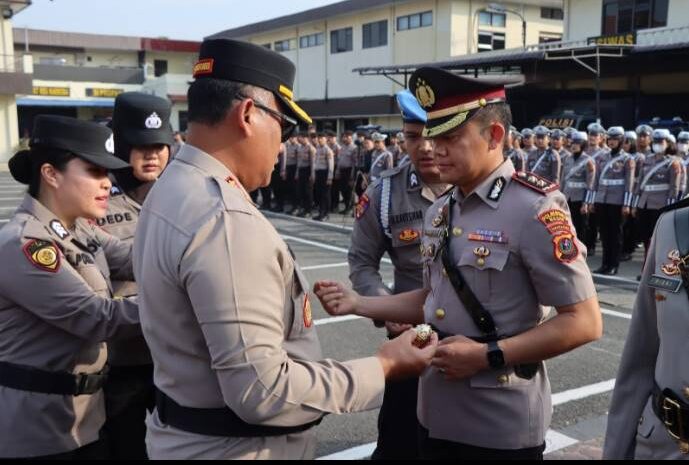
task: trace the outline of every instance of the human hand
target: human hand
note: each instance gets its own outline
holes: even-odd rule
[[[439,344],[432,362],[432,366],[436,368],[444,375],[447,380],[458,380],[468,378],[473,376],[477,373],[489,368],[487,356],[487,345],[472,340],[463,336],[459,335],[444,339]]]
[[[342,283],[331,281],[318,281],[314,284],[313,293],[317,296],[326,312],[332,316],[341,316],[355,313],[359,303],[359,295],[354,291],[346,288]]]
[[[429,365],[437,348],[438,342],[438,337],[436,333],[431,334],[431,339],[428,344],[420,348],[413,344],[417,334],[414,329],[410,329],[401,334],[399,337],[387,342],[381,346],[377,354],[383,368],[386,380],[397,380],[419,376]]]

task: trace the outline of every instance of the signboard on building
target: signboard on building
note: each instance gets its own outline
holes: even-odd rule
[[[588,38],[587,41],[589,45],[636,45],[637,41],[637,36],[636,31],[632,33],[612,35],[593,37]]]
[[[124,92],[124,89],[118,88],[86,88],[86,96],[90,97],[111,98],[116,98],[120,94]]]
[[[70,87],[57,87],[37,86],[33,86],[32,94],[38,96],[61,97],[70,97]]]

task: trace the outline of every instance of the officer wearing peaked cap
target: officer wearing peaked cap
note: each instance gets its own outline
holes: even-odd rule
[[[533,151],[537,149],[534,145],[534,131],[530,128],[524,128],[521,132],[522,138],[523,150],[527,156]]]
[[[135,240],[135,269],[140,280],[139,296],[143,329],[155,364],[154,379],[157,390],[156,409],[147,419],[148,455],[155,459],[293,459],[312,458],[315,453],[314,427],[326,414],[371,410],[381,405],[385,379],[416,375],[427,366],[435,344],[422,350],[413,346],[413,330],[383,345],[376,356],[345,362],[323,360],[313,320],[308,284],[288,247],[267,219],[255,208],[247,192],[268,184],[281,141],[287,140],[298,123],[311,124],[311,118],[294,102],[291,90],[296,69],[289,59],[256,44],[220,38],[203,41],[189,92],[189,125],[187,142],[149,194],[141,212]]]
[[[519,146],[518,140],[522,138],[516,128],[512,127],[509,132],[509,134],[505,139],[505,157],[510,159],[517,171],[524,171],[526,166],[526,156]]]
[[[107,449],[99,433],[106,417],[102,388],[107,375],[105,341],[131,338],[141,334],[137,305],[132,299],[114,299],[111,279],[133,279],[130,246],[95,226],[94,219],[105,215],[111,183],[106,171],[127,167],[126,163],[112,155],[114,148],[111,130],[97,124],[66,117],[40,115],[35,118],[30,149],[15,154],[9,161],[10,172],[16,180],[29,186],[29,191],[11,220],[0,231],[0,358],[0,458],[107,459]]]
[[[437,350],[431,367],[420,378],[419,396],[420,445],[422,458],[439,459],[541,459],[551,413],[550,388],[542,361],[600,337],[602,324],[594,286],[585,259],[585,252],[574,234],[565,198],[553,184],[528,173],[516,173],[511,163],[503,159],[503,140],[512,121],[506,100],[505,81],[468,79],[437,68],[420,68],[410,78],[410,89],[428,115],[424,136],[434,138],[434,154],[443,181],[458,186],[434,203],[426,214],[423,239],[424,289],[394,296],[361,299],[340,285],[320,290],[319,295],[331,314],[355,313],[365,317],[411,323],[426,322],[434,326],[443,340]],[[555,306],[560,314],[544,323],[544,306]]]
[[[382,172],[383,172],[394,167],[394,155],[387,150],[385,143],[387,136],[376,132],[371,135],[374,145],[374,149],[371,155],[372,164],[369,171],[370,177],[370,183],[374,182],[380,178]]]
[[[166,99],[138,92],[127,92],[116,97],[112,123],[116,156],[131,165],[131,168],[113,171],[114,182],[107,214],[97,222],[104,230],[127,243],[132,244],[142,205],[146,196],[167,165],[174,140],[170,123],[171,103]],[[109,378],[105,388],[107,422],[105,426],[111,459],[146,459],[145,432],[145,415],[154,407],[153,367],[148,348],[143,336],[133,340],[110,343],[108,347]],[[113,281],[114,295],[128,297],[138,294],[136,283],[131,281]]]
[[[600,147],[605,129],[598,123],[594,122],[587,125],[588,142],[586,152],[592,158],[594,162],[598,163],[598,159],[606,154],[607,150],[601,149]],[[588,215],[588,223],[585,237],[583,238],[588,250],[589,256],[595,256],[596,244],[598,238],[599,224],[599,216],[595,208],[591,208]]]
[[[356,209],[356,216],[348,258],[353,289],[365,296],[376,296],[402,293],[423,287],[423,280],[420,247],[424,215],[427,209],[449,186],[440,181],[438,169],[434,162],[431,144],[422,137],[426,115],[412,94],[406,90],[397,94],[397,103],[402,113],[405,141],[411,162],[384,172],[379,180],[372,184],[361,198]],[[418,378],[387,384],[378,423],[379,433],[377,447],[373,454],[373,459],[411,459],[419,457],[416,438],[417,434],[416,405]],[[394,266],[394,289],[389,289],[384,283],[380,271],[380,261],[387,252]],[[385,323],[389,338],[395,338],[409,327],[393,323]]]
[[[559,184],[560,179],[561,161],[560,154],[549,147],[549,139],[550,133],[549,129],[544,126],[539,126],[534,128],[535,142],[536,149],[528,153],[527,162],[527,171],[531,172],[555,184]]]
[[[571,154],[565,157],[563,164],[562,191],[567,199],[575,229],[579,237],[585,237],[587,217],[590,207],[594,202],[594,191],[596,176],[596,164],[589,155],[585,153],[587,142],[587,133],[575,131],[571,136]]]

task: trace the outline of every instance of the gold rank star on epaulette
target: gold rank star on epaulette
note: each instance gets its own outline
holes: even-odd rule
[[[531,172],[515,172],[512,178],[520,184],[530,188],[544,195],[545,195],[558,189],[558,185]]]

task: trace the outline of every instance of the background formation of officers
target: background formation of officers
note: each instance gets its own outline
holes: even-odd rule
[[[63,117],[37,116],[29,149],[17,153],[9,163],[12,176],[30,189],[0,238],[0,284],[0,458],[92,459],[97,458],[312,458],[315,450],[313,429],[325,415],[380,408],[377,458],[542,458],[551,411],[550,387],[543,361],[601,337],[601,317],[585,253],[593,253],[599,229],[603,246],[603,273],[612,274],[640,240],[646,244],[647,261],[614,396],[605,454],[610,457],[668,458],[689,454],[689,392],[680,364],[689,318],[685,311],[689,279],[689,210],[685,206],[689,136],[641,126],[633,132],[592,124],[586,132],[513,128],[503,81],[477,81],[432,68],[420,68],[397,99],[405,124],[398,143],[386,146],[386,135],[344,133],[338,143],[335,133],[293,132],[313,122],[293,99],[294,64],[259,45],[216,38],[203,43],[189,94],[190,135],[167,167],[174,141],[169,122],[170,103],[138,92],[118,96],[111,128]],[[353,292],[331,282],[316,283],[315,292],[328,312],[358,313],[385,327],[390,338],[374,356],[343,362],[323,359],[312,319],[310,288],[289,248],[252,202],[260,192],[264,207],[292,213],[324,220],[340,205],[356,217],[349,258]],[[413,324],[429,322],[436,332],[427,347],[415,347]],[[379,276],[380,260],[387,252],[396,270],[393,290]],[[230,103],[221,115],[208,110],[218,101]],[[544,306],[554,306],[559,314],[546,322]]]

